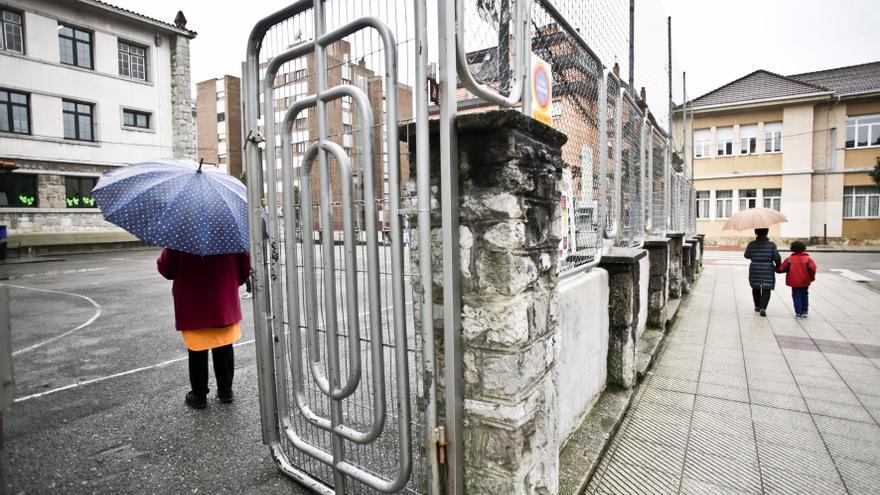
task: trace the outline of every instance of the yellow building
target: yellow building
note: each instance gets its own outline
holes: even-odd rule
[[[722,231],[725,219],[738,210],[758,206],[776,208],[788,216],[790,222],[771,228],[771,238],[784,245],[794,239],[808,239],[815,243],[844,244],[880,244],[880,192],[868,174],[880,156],[880,62],[785,76],[758,70],[693,100],[693,128],[688,130],[686,152],[691,153],[697,194],[698,229],[710,244],[741,245],[754,235],[750,232]],[[680,107],[676,121],[676,139],[680,144],[683,138]]]

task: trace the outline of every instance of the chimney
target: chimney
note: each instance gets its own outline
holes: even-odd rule
[[[175,26],[181,29],[185,29],[186,28],[187,20],[182,11],[178,11],[178,12],[174,20],[174,22]]]
[[[618,63],[616,61],[615,63],[612,70],[615,76],[619,78],[620,76],[620,68]]]
[[[639,96],[642,101],[646,101],[646,90],[644,86],[642,86],[640,90]]]

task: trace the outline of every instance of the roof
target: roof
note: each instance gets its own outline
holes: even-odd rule
[[[760,69],[709,92],[695,99],[691,103],[695,108],[733,104],[757,100],[764,100],[809,95],[814,95],[818,93],[832,93],[827,88],[807,82],[784,76]]]
[[[109,11],[150,24],[168,31],[174,32],[192,38],[196,38],[197,32],[185,28],[185,22],[183,27],[178,27],[177,25],[163,21],[99,0],[75,0],[79,3],[92,6],[105,11]]]
[[[869,92],[880,91],[880,61],[824,70],[791,75],[787,77],[803,82],[824,87],[834,91],[838,95],[845,95]]]

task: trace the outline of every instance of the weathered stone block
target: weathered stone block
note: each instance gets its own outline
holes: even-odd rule
[[[609,272],[609,303],[608,307],[609,317],[608,370],[608,382],[627,388],[632,388],[635,384],[636,375],[635,364],[635,343],[638,324],[638,310],[640,303],[640,265],[639,260],[647,255],[646,250],[625,248],[614,248],[601,259],[600,266]]]

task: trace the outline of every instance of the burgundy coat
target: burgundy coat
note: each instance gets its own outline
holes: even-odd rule
[[[187,330],[225,326],[242,321],[242,316],[237,288],[249,278],[250,260],[248,253],[237,253],[213,255],[204,257],[171,249],[165,247],[157,261],[158,272],[167,279],[173,280],[172,293],[174,302],[176,326],[177,330]]]

